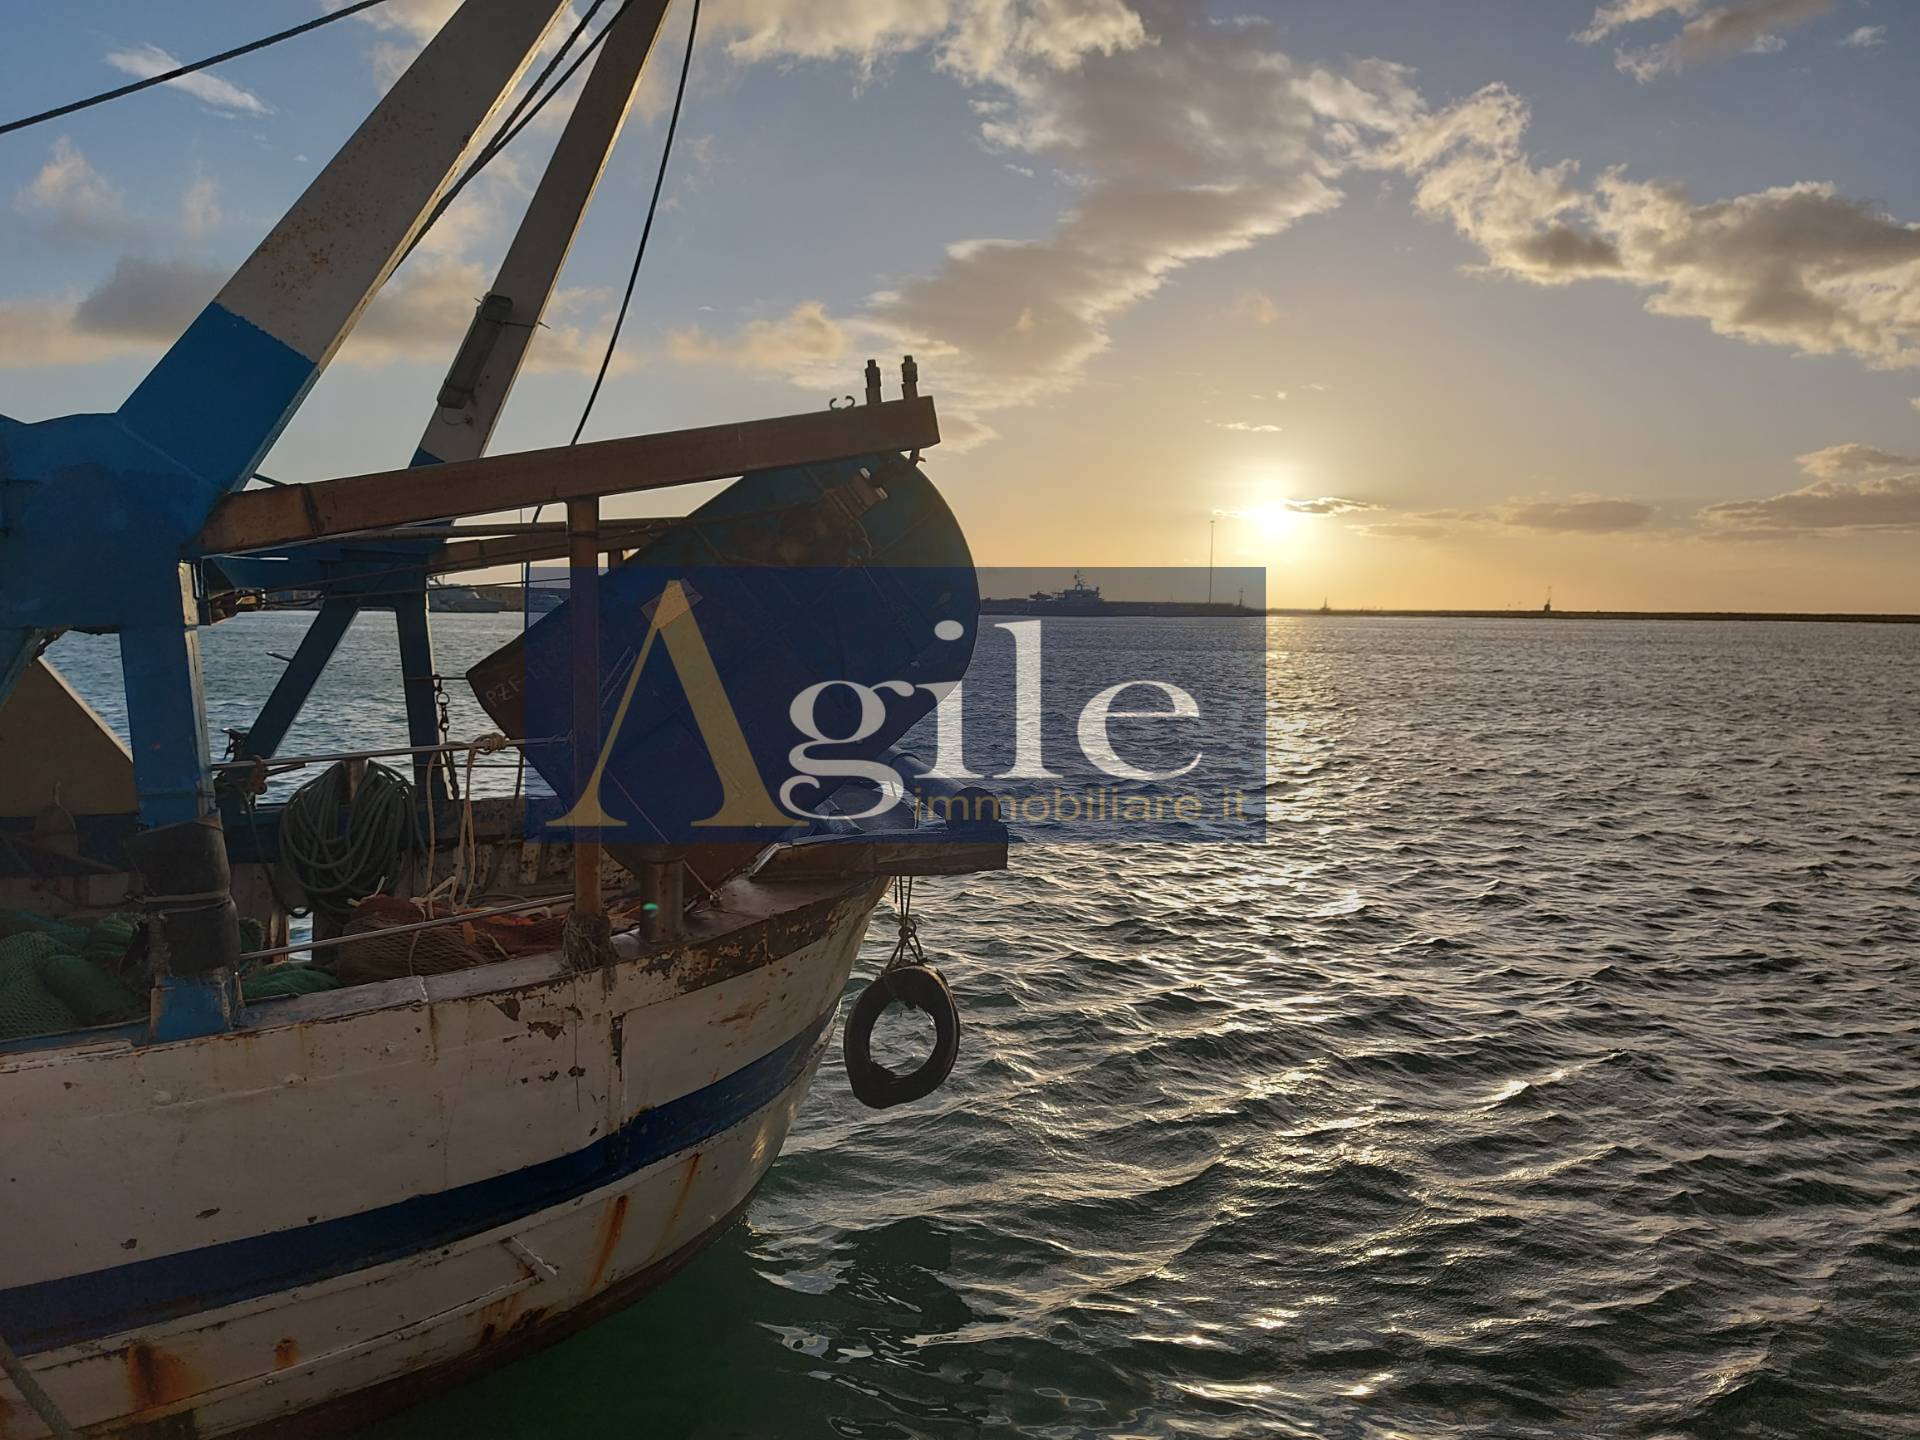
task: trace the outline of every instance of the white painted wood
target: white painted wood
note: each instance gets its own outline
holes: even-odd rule
[[[731,882],[685,944],[577,978],[538,958],[286,1002],[289,1023],[163,1046],[95,1045],[7,1057],[0,1071],[0,1286],[77,1274],[364,1211],[568,1155],[643,1112],[730,1075],[808,1030],[843,990],[879,891]],[[735,1208],[773,1161],[834,1027],[826,1026],[798,1079],[744,1122],[593,1193],[429,1253],[31,1358],[28,1363],[76,1425],[118,1424],[191,1410],[198,1434],[220,1435],[467,1354],[534,1312],[549,1319],[679,1249]],[[788,952],[716,983],[699,983],[704,969],[770,919],[811,902],[819,917]],[[0,1386],[0,1440],[42,1433],[7,1387]],[[385,992],[384,1003],[354,1004],[370,992]]]

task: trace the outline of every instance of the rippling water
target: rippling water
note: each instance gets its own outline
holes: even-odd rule
[[[1271,623],[1272,833],[1267,847],[1025,848],[1008,874],[923,885],[924,937],[965,1007],[964,1054],[948,1087],[923,1105],[878,1116],[855,1105],[832,1059],[746,1224],[642,1307],[386,1426],[387,1437],[568,1436],[1872,1436],[1920,1432],[1920,627],[1336,619]],[[326,699],[288,748],[389,737],[401,727],[390,633],[370,621],[335,667]],[[234,621],[208,637],[211,677],[258,696],[305,617]],[[450,673],[512,631],[504,617],[438,617],[435,634]],[[61,655],[102,702],[100,643],[73,638]],[[1182,621],[1116,621],[1158,644]],[[455,734],[485,727],[456,692]]]

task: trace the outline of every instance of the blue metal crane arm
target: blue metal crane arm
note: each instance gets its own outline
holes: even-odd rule
[[[244,485],[379,287],[404,256],[476,136],[520,78],[566,0],[470,0],[451,19],[246,262],[130,396],[119,412],[120,423],[193,474],[200,519],[223,494]]]
[[[215,299],[113,415],[67,416],[33,425],[0,424],[0,701],[22,663],[52,630],[77,625],[120,632],[142,816],[151,825],[191,819],[210,803],[196,635],[200,607],[183,562],[214,504],[247,481],[370,300],[412,243],[469,147],[517,82],[566,0],[467,0]]]

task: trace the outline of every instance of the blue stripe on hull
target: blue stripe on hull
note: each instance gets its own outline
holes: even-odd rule
[[[461,1240],[593,1192],[729,1129],[771,1103],[803,1075],[833,1012],[829,1011],[771,1053],[714,1083],[640,1114],[625,1126],[585,1149],[510,1173],[339,1219],[0,1291],[0,1331],[20,1354],[32,1354],[123,1333],[392,1261]]]

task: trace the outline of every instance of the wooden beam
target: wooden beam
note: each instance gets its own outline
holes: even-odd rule
[[[417,525],[455,515],[469,515],[730,478],[753,471],[824,462],[880,452],[925,449],[940,442],[932,398],[920,398],[622,439],[232,494],[219,504],[195,545],[200,554],[239,553],[387,526]]]
[[[448,543],[425,560],[426,573],[438,575],[502,565],[513,565],[560,558],[570,554],[570,541],[563,526],[557,534],[498,537]],[[603,553],[638,548],[683,522],[676,518],[639,521],[602,521],[600,543]]]

